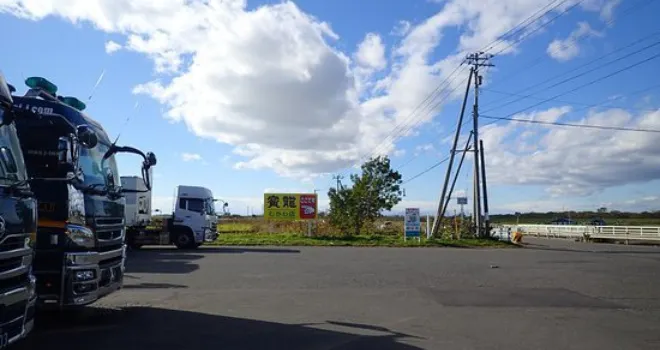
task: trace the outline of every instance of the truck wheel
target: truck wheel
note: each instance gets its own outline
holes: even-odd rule
[[[192,233],[188,232],[180,232],[176,235],[174,243],[175,245],[178,249],[187,249],[195,247],[195,242]]]

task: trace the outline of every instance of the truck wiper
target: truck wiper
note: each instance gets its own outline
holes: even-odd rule
[[[93,184],[86,186],[82,187],[81,189],[83,192],[95,194],[100,195],[105,195],[109,192],[108,191],[105,184],[100,184],[96,183],[98,184]],[[102,187],[104,189],[98,189],[98,187]]]

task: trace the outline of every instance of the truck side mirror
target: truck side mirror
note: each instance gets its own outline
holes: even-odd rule
[[[148,170],[150,170],[147,164],[145,164],[146,162],[142,164],[142,176],[144,184],[148,191],[151,191],[152,187],[151,171]]]
[[[150,167],[157,165],[157,158],[153,152],[147,152],[144,158],[145,158],[142,165],[142,174],[144,183],[148,190],[152,190],[152,181]]]
[[[149,166],[150,167],[154,166],[157,164],[157,160],[155,154],[152,152],[147,152],[146,157],[146,161]]]
[[[80,144],[86,148],[94,148],[98,143],[98,138],[95,132],[88,125],[84,124],[77,127],[77,137]]]

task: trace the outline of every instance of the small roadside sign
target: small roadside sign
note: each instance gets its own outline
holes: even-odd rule
[[[404,239],[409,237],[420,238],[421,232],[421,227],[420,208],[405,208],[404,229]]]

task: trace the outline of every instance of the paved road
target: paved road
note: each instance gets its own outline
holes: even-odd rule
[[[187,349],[306,349],[581,349],[660,349],[660,248],[586,244],[525,238],[531,244],[523,249],[478,250],[454,249],[336,248],[207,248],[192,252],[150,248],[130,254],[125,289],[78,315],[60,318],[43,318],[25,348],[45,349],[50,345],[72,349]]]

